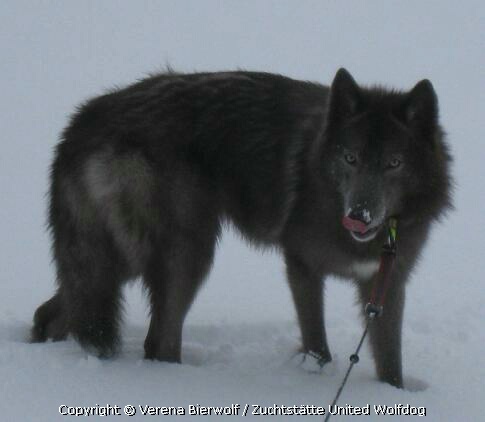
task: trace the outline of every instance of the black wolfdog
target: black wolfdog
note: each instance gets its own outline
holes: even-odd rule
[[[330,360],[323,319],[322,281],[329,273],[355,280],[362,302],[366,303],[378,268],[379,253],[386,237],[385,222],[391,215],[399,219],[399,248],[392,287],[386,298],[386,315],[372,325],[370,335],[379,379],[401,388],[401,330],[405,283],[427,238],[430,226],[450,205],[449,155],[438,120],[437,98],[430,82],[424,79],[407,93],[358,86],[348,72],[341,68],[330,87],[267,73],[241,72],[186,74],[168,73],[150,77],[135,84],[88,101],[77,112],[63,133],[52,168],[49,216],[58,285],[57,293],[35,311],[32,341],[60,340],[70,333],[83,345],[101,356],[110,356],[119,348],[120,291],[125,281],[141,275],[151,299],[151,320],[144,347],[146,358],[180,362],[183,321],[198,288],[210,269],[222,223],[230,220],[251,243],[278,247],[284,255],[302,336],[303,351],[319,354],[322,363]]]

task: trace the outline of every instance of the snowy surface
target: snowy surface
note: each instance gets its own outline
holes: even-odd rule
[[[431,79],[439,95],[442,121],[448,132],[455,160],[456,210],[435,232],[408,289],[404,329],[404,370],[408,391],[402,391],[377,382],[367,347],[354,371],[339,404],[357,406],[407,404],[426,407],[426,421],[483,421],[484,357],[484,217],[485,201],[483,123],[485,107],[484,71],[485,9],[482,1],[371,1],[121,1],[84,1],[80,2],[3,0],[0,4],[0,128],[0,230],[0,421],[51,421],[70,418],[59,414],[59,406],[137,406],[137,418],[142,419],[138,406],[187,406],[304,405],[328,406],[340,382],[361,331],[352,286],[330,279],[326,293],[328,334],[335,361],[323,374],[308,374],[292,360],[299,336],[280,257],[249,250],[233,233],[226,233],[220,246],[215,267],[189,315],[183,339],[184,365],[144,362],[141,349],[147,328],[146,304],[138,284],[127,287],[123,354],[115,360],[102,361],[86,355],[73,341],[33,345],[26,342],[33,312],[53,291],[53,270],[49,255],[49,240],[44,229],[48,169],[56,139],[74,105],[112,85],[127,83],[168,63],[182,71],[244,68],[279,72],[298,78],[330,82],[339,66],[344,66],[362,83],[378,82],[406,89],[424,77]],[[393,416],[392,420],[409,420],[410,416]],[[218,420],[207,415],[193,420]],[[359,417],[374,421],[376,415]]]

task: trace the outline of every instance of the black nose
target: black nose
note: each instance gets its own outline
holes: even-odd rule
[[[362,208],[358,207],[360,208],[353,208],[347,216],[353,220],[357,220],[362,222],[366,224],[366,225],[370,224],[372,220],[370,214],[370,212],[366,209]]]

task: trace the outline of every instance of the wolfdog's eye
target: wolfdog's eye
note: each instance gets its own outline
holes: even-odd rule
[[[356,157],[355,155],[350,153],[346,153],[344,156],[345,159],[348,164],[355,165],[356,161]]]
[[[402,161],[397,158],[394,158],[388,162],[388,168],[393,168],[393,169],[397,168],[401,165]]]

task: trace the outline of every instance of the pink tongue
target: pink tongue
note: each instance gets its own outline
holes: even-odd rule
[[[342,223],[345,228],[350,231],[357,232],[363,234],[368,230],[367,225],[363,222],[359,220],[355,220],[345,215],[342,219]]]

